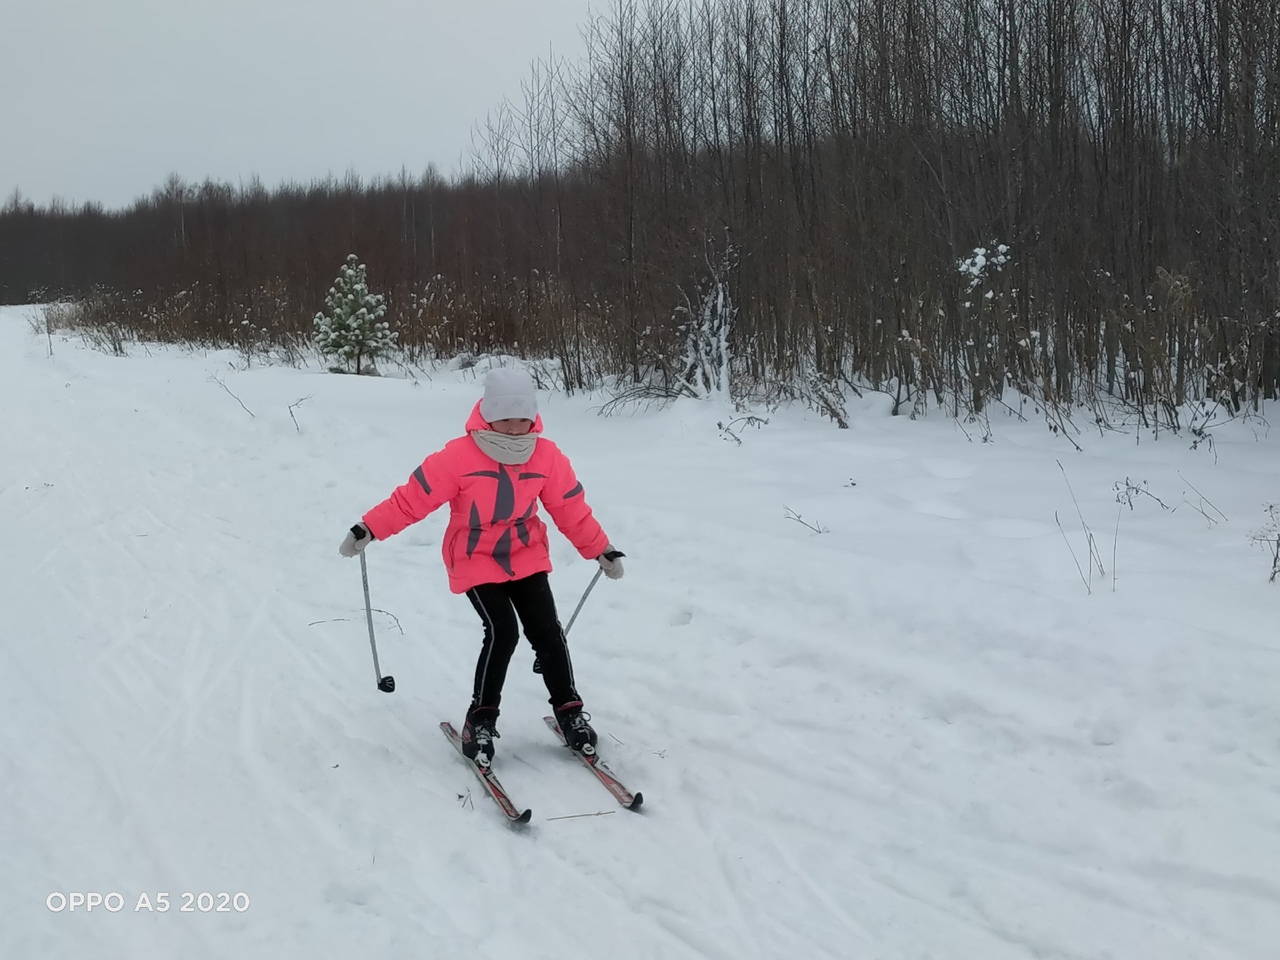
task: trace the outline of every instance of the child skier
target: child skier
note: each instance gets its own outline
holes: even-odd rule
[[[465,426],[466,434],[428,456],[403,485],[364,515],[343,540],[338,552],[345,557],[357,557],[373,540],[384,540],[448,503],[451,515],[441,544],[451,592],[465,593],[484,624],[483,641],[475,673],[472,698],[461,734],[464,753],[483,767],[491,764],[502,690],[510,660],[518,643],[520,624],[537,656],[553,710],[570,747],[579,751],[598,742],[575,686],[570,656],[548,579],[551,568],[546,524],[538,517],[537,502],[541,500],[552,520],[585,559],[596,559],[607,578],[623,577],[622,561],[590,509],[568,458],[554,443],[539,436],[543,430],[533,380],[524,369],[504,367],[492,370]]]

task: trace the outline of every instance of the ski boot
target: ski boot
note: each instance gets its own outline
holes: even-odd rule
[[[568,746],[572,749],[587,756],[594,756],[598,736],[589,723],[590,715],[582,712],[582,701],[573,701],[554,709],[555,716]]]
[[[491,765],[494,754],[494,740],[500,736],[496,729],[497,712],[490,709],[469,710],[460,735],[463,754],[482,768],[487,768]]]

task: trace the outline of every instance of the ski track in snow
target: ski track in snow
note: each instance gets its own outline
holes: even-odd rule
[[[1082,454],[1034,423],[995,422],[992,443],[971,442],[945,417],[888,418],[883,397],[859,401],[847,432],[800,410],[780,411],[733,443],[716,428],[727,409],[693,402],[601,419],[599,397],[543,396],[547,433],[568,452],[609,535],[628,555],[626,580],[598,584],[571,635],[577,676],[612,767],[647,800],[642,814],[623,812],[542,726],[547,703],[526,646],[513,659],[500,727],[498,775],[534,822],[511,830],[436,727],[464,711],[480,633],[471,609],[448,593],[438,554],[443,517],[433,517],[368,553],[380,657],[399,685],[391,697],[374,690],[358,565],[335,553],[344,529],[459,429],[477,394],[477,370],[378,380],[237,363],[234,354],[137,347],[124,359],[31,334],[28,307],[0,310],[0,611],[0,957],[24,958],[426,956],[534,960],[572,956],[737,960],[801,956],[877,960],[1271,960],[1280,954],[1280,643],[1265,556],[1247,540],[1279,493],[1280,444],[1258,420],[1221,427],[1211,453],[1175,436],[1081,435]],[[139,893],[247,892],[246,913],[135,913]],[[557,536],[553,582],[566,621],[594,570]],[[124,912],[50,913],[44,900],[53,891],[120,891]],[[1111,485],[1129,476],[1163,499],[1120,508]],[[1094,535],[1105,574],[1092,568],[1072,491]],[[254,416],[209,379],[221,376]]]

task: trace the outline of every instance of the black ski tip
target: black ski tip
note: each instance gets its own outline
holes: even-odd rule
[[[380,691],[387,693],[391,693],[395,691],[395,681],[393,676],[388,675],[381,678],[378,682],[377,686]]]
[[[516,824],[526,824],[530,821],[532,813],[531,808],[526,809],[516,818],[512,822]]]
[[[643,803],[643,794],[638,792],[633,795],[632,803],[627,808],[628,810],[635,811],[639,811]]]

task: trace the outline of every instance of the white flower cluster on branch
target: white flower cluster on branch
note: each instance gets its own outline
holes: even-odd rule
[[[991,248],[981,247],[975,248],[971,256],[958,262],[958,269],[961,275],[970,278],[966,292],[971,292],[993,273],[999,273],[1010,260],[1008,245],[993,242]]]

